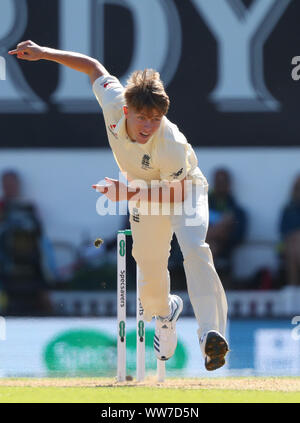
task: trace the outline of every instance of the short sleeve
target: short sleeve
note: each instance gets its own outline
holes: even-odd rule
[[[103,110],[107,107],[115,103],[120,103],[121,106],[124,102],[124,88],[116,77],[109,75],[104,75],[97,79],[94,83],[92,87],[94,93],[100,105]]]

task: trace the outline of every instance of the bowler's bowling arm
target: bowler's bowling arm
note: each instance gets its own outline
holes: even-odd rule
[[[95,80],[104,75],[109,73],[104,66],[97,60],[86,55],[74,52],[69,51],[57,50],[46,47],[43,54],[43,60],[53,61],[89,75],[92,85]]]
[[[10,55],[16,55],[18,59],[30,61],[46,60],[55,62],[66,66],[89,75],[92,84],[99,77],[109,73],[101,63],[95,59],[80,53],[49,48],[40,46],[29,39],[28,41],[24,41],[18,44],[16,49],[9,52]]]

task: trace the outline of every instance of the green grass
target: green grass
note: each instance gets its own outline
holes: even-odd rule
[[[205,389],[182,389],[131,387],[23,387],[1,386],[0,389],[0,403],[112,403],[198,403],[300,403],[300,392],[273,392],[269,391],[237,390]]]
[[[140,384],[134,380],[118,384],[114,378],[54,378],[0,378],[0,403],[92,403],[105,404],[122,403],[126,404],[143,403],[153,404],[158,403],[176,404],[183,403],[300,403],[300,377],[258,377],[194,378],[168,379],[162,384],[158,384],[155,377],[150,377]]]

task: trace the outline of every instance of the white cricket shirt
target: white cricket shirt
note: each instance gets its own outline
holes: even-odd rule
[[[128,181],[139,180],[144,180],[149,187],[152,181],[161,181],[165,180],[171,182],[177,180],[181,180],[185,178],[190,179],[195,183],[207,184],[206,180],[199,168],[197,158],[191,146],[175,124],[171,123],[164,115],[159,128],[149,140],[144,144],[140,144],[131,140],[127,134],[125,118],[123,110],[125,103],[124,88],[116,77],[109,75],[104,75],[96,80],[93,85],[93,91],[103,111],[109,143],[114,155],[116,161],[121,171],[127,174]]]

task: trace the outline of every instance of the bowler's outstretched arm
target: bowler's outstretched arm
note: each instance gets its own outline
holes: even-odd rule
[[[53,61],[89,75],[92,84],[101,76],[109,73],[101,63],[95,59],[79,53],[54,49],[40,46],[30,40],[18,44],[16,49],[8,52],[12,55],[17,55],[18,59],[30,61],[46,60]]]

